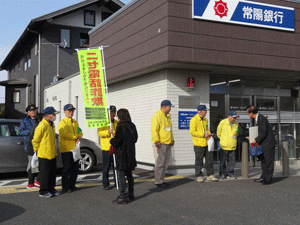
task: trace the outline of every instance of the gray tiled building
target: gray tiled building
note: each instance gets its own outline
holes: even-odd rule
[[[8,70],[8,80],[0,82],[1,85],[6,87],[5,112],[5,118],[21,118],[24,114],[26,105],[34,103],[39,107],[39,111],[42,111],[44,104],[44,87],[55,81],[62,79],[79,71],[76,49],[81,48],[85,48],[89,46],[89,39],[88,32],[122,7],[125,5],[119,0],[87,0],[42,16],[31,20],[18,40],[0,66],[0,70]]]

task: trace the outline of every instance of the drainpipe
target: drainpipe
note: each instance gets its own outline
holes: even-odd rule
[[[38,106],[40,114],[42,111],[40,101],[41,103],[41,93],[42,95],[41,91],[40,87],[41,87],[41,62],[42,46],[41,44],[42,40],[41,35],[39,32],[39,51],[38,66],[39,83],[39,88],[38,86],[39,93],[38,102],[39,108]]]

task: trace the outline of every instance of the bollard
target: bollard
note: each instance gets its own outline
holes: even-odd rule
[[[289,175],[289,162],[288,147],[288,143],[287,141],[283,141],[282,144],[282,174],[284,177],[288,177]]]
[[[247,142],[243,142],[242,145],[242,178],[248,178],[249,176],[248,157],[249,153],[249,149],[248,144]]]

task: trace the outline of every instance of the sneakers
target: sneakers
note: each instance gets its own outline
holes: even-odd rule
[[[223,175],[221,175],[220,180],[224,180],[227,179],[227,176]]]
[[[198,176],[196,180],[198,180],[196,181],[201,183],[205,181],[204,180],[202,176]]]
[[[228,178],[233,179],[237,179],[233,174],[229,174]]]
[[[207,181],[211,181],[214,182],[219,180],[215,177],[213,176],[215,175],[209,175],[211,176],[207,177]]]
[[[49,192],[45,194],[39,194],[40,197],[48,198],[52,197],[52,194]]]
[[[40,187],[40,183],[37,181],[35,181],[34,184],[36,187]]]
[[[28,184],[27,187],[27,189],[38,188],[38,187],[33,184]]]
[[[54,192],[50,193],[52,196],[57,196],[61,194],[62,193],[56,190]]]

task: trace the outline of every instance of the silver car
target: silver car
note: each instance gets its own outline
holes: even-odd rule
[[[27,155],[24,150],[24,136],[19,134],[20,120],[12,119],[0,119],[0,173],[9,172],[15,172],[26,171],[28,160]],[[102,163],[102,152],[98,144],[90,140],[83,138],[81,141],[80,146],[82,159],[79,162],[79,169],[81,173],[86,173],[92,171],[93,167],[98,165]],[[57,151],[57,167],[62,169],[62,164],[61,155],[59,149],[58,140],[58,136],[56,133]]]

